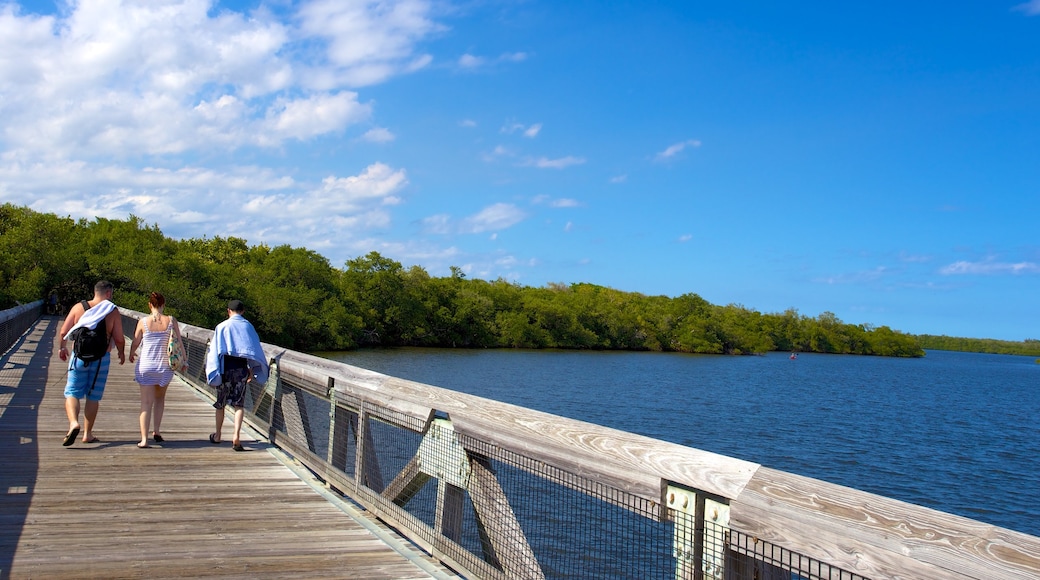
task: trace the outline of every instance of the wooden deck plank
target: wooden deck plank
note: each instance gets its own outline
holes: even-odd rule
[[[349,506],[335,505],[280,460],[280,453],[247,429],[242,433],[247,452],[233,452],[229,441],[214,446],[206,438],[213,429],[213,411],[209,400],[176,378],[169,390],[163,424],[164,443],[138,450],[139,387],[133,380],[133,367],[114,360],[94,431],[102,443],[61,446],[68,425],[64,410],[65,367],[54,351],[58,319],[42,318],[0,364],[0,578],[178,578],[193,577],[252,578],[260,576],[311,578],[458,578],[453,573],[375,520],[357,520]],[[232,426],[226,421],[223,433],[229,440]]]

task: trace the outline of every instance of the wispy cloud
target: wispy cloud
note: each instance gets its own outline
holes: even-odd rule
[[[539,205],[546,205],[553,208],[559,208],[578,207],[582,204],[576,200],[568,198],[552,198],[547,195],[539,195],[532,198],[532,203]]]
[[[483,65],[486,59],[468,54],[463,54],[458,60],[458,65],[462,68],[467,69],[471,69],[479,67]]]
[[[561,157],[563,158],[551,159],[544,157],[527,159],[520,165],[548,169],[562,169],[576,165],[584,164],[587,161],[583,158],[572,156]]]
[[[878,280],[887,274],[890,270],[884,266],[880,266],[870,270],[840,274],[817,278],[812,281],[830,285],[859,284],[873,282]]]
[[[692,139],[673,144],[655,155],[655,160],[660,161],[665,161],[673,158],[687,148],[695,148],[701,145],[701,141]]]
[[[526,217],[526,213],[515,206],[507,203],[497,203],[482,210],[476,214],[462,220],[461,229],[462,233],[479,233],[487,231],[496,231],[506,229],[520,222]]]
[[[1029,16],[1033,16],[1040,15],[1040,0],[1030,0],[1030,1],[1014,6],[1011,10],[1022,12]]]
[[[926,263],[932,261],[933,257],[928,255],[916,254],[911,254],[904,252],[900,252],[898,258],[901,262],[908,263]]]
[[[367,131],[361,138],[362,140],[377,143],[384,143],[393,141],[396,137],[392,132],[385,128],[374,128]]]
[[[506,134],[512,134],[518,132],[525,137],[530,138],[536,137],[542,129],[542,123],[536,123],[529,126],[514,122],[511,122],[504,125],[500,130],[501,133]]]
[[[624,183],[627,179],[627,174],[618,175],[610,178],[608,183],[615,184]]]
[[[457,61],[459,67],[466,70],[474,70],[492,66],[501,63],[516,63],[525,61],[529,55],[524,52],[514,52],[510,53],[504,53],[496,57],[490,58],[467,53],[463,54]]]
[[[679,242],[683,243],[691,241],[693,237],[692,234],[682,234],[678,239]]]
[[[438,214],[424,218],[421,222],[424,233],[445,235],[452,234],[472,234],[501,231],[519,223],[527,217],[526,213],[512,204],[504,203],[497,203],[483,209],[476,214],[457,220],[446,214]]]
[[[943,275],[1003,275],[1007,274],[1014,275],[1040,273],[1040,264],[1033,262],[1020,262],[1014,263],[1000,262],[993,260],[986,260],[981,262],[957,261],[942,268],[938,271]]]

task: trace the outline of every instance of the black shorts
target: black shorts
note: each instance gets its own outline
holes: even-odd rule
[[[229,405],[236,409],[243,408],[248,381],[251,375],[246,359],[235,357],[225,357],[221,384],[217,389],[216,401],[213,406],[217,409],[222,409]]]

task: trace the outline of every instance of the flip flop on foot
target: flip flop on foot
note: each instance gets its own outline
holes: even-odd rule
[[[164,442],[164,440],[162,436],[156,433],[154,434],[153,435],[153,439],[156,443],[160,443]]]
[[[244,447],[240,444],[234,444],[233,446],[233,450],[237,452],[239,452],[244,451]]]
[[[209,441],[213,444],[219,444],[222,442],[220,441],[215,439],[215,433],[211,433],[209,436]]]
[[[101,441],[98,437],[94,436],[89,440],[85,440],[82,442],[89,444],[96,443],[100,443]]]
[[[64,437],[62,445],[65,446],[71,446],[75,441],[78,436],[80,431],[80,427],[75,427]]]
[[[137,448],[142,449],[146,449],[151,447],[146,443],[147,444],[145,444],[138,443],[137,446]]]

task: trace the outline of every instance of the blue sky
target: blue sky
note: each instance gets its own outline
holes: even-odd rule
[[[834,313],[845,322],[884,325],[906,332],[1019,340],[1040,337],[1040,210],[1040,1],[916,2],[604,2],[473,0],[208,2],[200,0],[0,2],[0,200],[76,218],[139,216],[173,238],[238,236],[252,244],[289,245],[320,251],[335,267],[372,250],[440,277],[459,265],[470,278],[505,279],[525,285],[586,282],[652,295],[696,293],[715,304],[739,304],[763,312]]]

